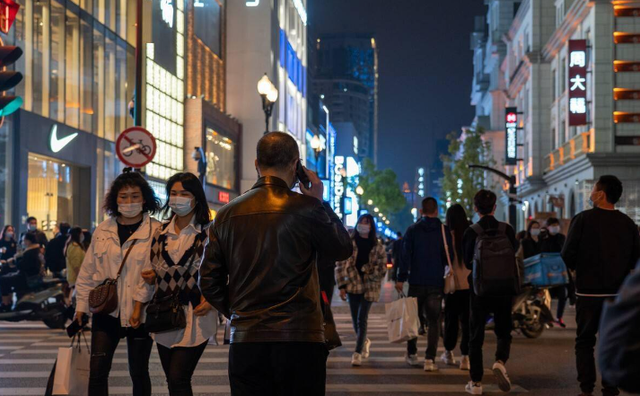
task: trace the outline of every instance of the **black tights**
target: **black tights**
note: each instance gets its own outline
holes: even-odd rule
[[[151,383],[148,366],[153,343],[152,339],[142,326],[137,329],[121,327],[119,318],[115,318],[108,315],[94,315],[92,324],[90,372],[89,385],[89,396],[108,396],[108,381],[114,355],[121,338],[126,337],[129,370],[133,385],[132,396],[151,396]]]
[[[178,347],[170,348],[157,344],[158,351],[162,366],[166,376],[169,392],[171,396],[193,396],[191,381],[194,372],[199,361],[207,346],[208,342],[205,342],[200,345],[193,347]]]

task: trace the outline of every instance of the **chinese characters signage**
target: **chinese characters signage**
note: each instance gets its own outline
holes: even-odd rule
[[[569,71],[568,75],[569,81],[569,126],[578,126],[587,124],[587,55],[586,57],[587,44],[586,40],[569,40]]]
[[[506,150],[505,165],[517,165],[517,132],[518,128],[517,121],[517,107],[507,107],[505,114],[505,128],[506,146]]]

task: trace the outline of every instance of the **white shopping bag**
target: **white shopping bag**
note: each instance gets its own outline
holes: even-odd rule
[[[86,342],[80,344],[80,335],[78,335],[76,344],[72,342],[72,346],[65,348],[59,348],[56,366],[53,388],[53,395],[84,396],[88,395],[88,387],[90,364],[90,351]]]
[[[417,299],[412,297],[404,297],[393,302],[386,304],[385,308],[388,331],[389,342],[394,343],[402,343],[418,337],[418,329],[419,325],[418,312],[418,306]]]

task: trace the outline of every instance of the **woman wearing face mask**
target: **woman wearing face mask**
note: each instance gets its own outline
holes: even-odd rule
[[[177,295],[185,313],[187,327],[153,334],[167,380],[170,396],[192,396],[191,379],[194,371],[208,343],[209,338],[215,335],[217,323],[217,313],[201,294],[198,286],[199,270],[211,220],[209,208],[201,182],[196,176],[190,173],[179,173],[169,179],[166,189],[169,200],[164,209],[166,214],[170,214],[169,219],[154,235],[148,262],[142,275],[146,284],[153,285],[155,290],[149,290],[144,283],[139,286],[142,294],[147,291],[145,298],[137,300],[131,325],[137,326],[142,316],[143,304],[151,300],[160,301],[165,298]]]
[[[133,313],[137,288],[142,279],[140,274],[148,258],[152,237],[159,226],[159,222],[149,216],[159,210],[159,202],[146,180],[138,173],[127,168],[124,173],[116,178],[106,196],[104,209],[111,216],[97,227],[93,236],[93,241],[87,251],[76,281],[76,319],[80,324],[89,310],[89,295],[92,289],[109,279],[116,279],[121,265],[122,270],[117,283],[118,306],[114,312],[95,314],[92,319],[90,372],[88,396],[108,396],[108,379],[115,351],[121,338],[127,338],[127,346],[129,371],[133,384],[133,396],[151,396],[151,384],[148,367],[153,341],[142,325],[135,330],[129,323]]]
[[[355,351],[352,357],[352,366],[358,366],[362,365],[362,359],[369,358],[371,342],[367,337],[367,325],[369,312],[371,304],[379,300],[382,280],[386,272],[386,255],[384,246],[377,240],[374,220],[371,215],[367,214],[360,217],[352,237],[353,243],[353,253],[350,258],[337,264],[336,275],[341,297],[344,300],[348,299],[351,312],[353,325],[357,338]]]
[[[2,268],[0,274],[3,274],[9,272],[9,266],[4,266],[9,260],[13,259],[17,252],[17,243],[15,237],[15,233],[13,225],[6,225],[3,229],[0,238],[0,263],[2,264]]]
[[[74,227],[69,231],[69,235],[64,250],[64,255],[66,260],[67,276],[67,280],[70,288],[74,290],[75,286],[76,280],[85,256],[85,252],[83,244],[84,237],[82,229],[79,227]]]
[[[546,229],[541,233],[540,240],[540,253],[560,253],[567,238],[560,232],[561,228],[559,220],[556,218],[549,218],[546,222]],[[566,326],[563,320],[563,316],[565,309],[567,300],[569,293],[569,287],[566,285],[562,285],[554,288],[550,290],[552,296],[558,298],[557,315],[556,323],[564,329]]]
[[[534,220],[535,221],[531,221],[527,228],[527,234],[521,243],[523,254],[525,259],[532,257],[540,253],[539,243],[539,239],[541,231],[540,223]]]

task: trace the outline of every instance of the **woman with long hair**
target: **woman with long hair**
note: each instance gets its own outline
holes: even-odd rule
[[[109,377],[114,355],[120,339],[126,337],[127,341],[128,363],[130,375],[133,383],[133,396],[151,396],[151,383],[148,367],[153,341],[142,325],[135,329],[131,324],[137,287],[142,280],[141,272],[148,258],[153,235],[160,224],[149,215],[159,211],[160,204],[152,189],[144,178],[138,173],[126,168],[124,172],[114,180],[106,196],[104,208],[110,217],[99,225],[94,232],[93,241],[87,251],[76,281],[76,319],[80,325],[89,311],[89,293],[96,287],[108,279],[117,279],[120,267],[122,269],[117,285],[118,306],[115,311],[96,314],[92,317],[90,374],[89,379],[89,396],[105,396],[109,394]]]
[[[443,363],[450,365],[457,365],[453,352],[456,346],[460,327],[462,331],[462,338],[460,344],[461,358],[459,366],[461,370],[470,370],[469,351],[469,339],[470,287],[468,278],[471,271],[467,269],[463,261],[463,246],[462,241],[464,233],[471,225],[463,206],[459,204],[455,204],[448,209],[446,215],[446,224],[452,235],[454,259],[450,268],[455,284],[455,293],[445,295],[445,322],[444,341],[445,351],[442,356]]]
[[[11,225],[5,225],[0,236],[0,262],[4,263],[11,259],[13,259],[17,252],[17,242],[15,236],[15,228]]]
[[[344,300],[348,299],[351,312],[353,325],[357,338],[355,351],[352,357],[352,366],[358,366],[362,365],[362,359],[369,358],[371,342],[367,337],[367,325],[370,306],[379,299],[381,292],[381,284],[386,272],[386,253],[384,247],[377,238],[375,222],[371,214],[365,214],[359,218],[355,230],[352,235],[353,245],[353,254],[349,259],[337,263],[336,275],[341,297]]]
[[[192,375],[208,343],[209,338],[215,335],[217,324],[217,313],[203,297],[198,286],[199,270],[203,257],[204,247],[208,241],[208,228],[211,222],[210,212],[202,185],[199,179],[191,173],[178,173],[169,179],[166,186],[168,201],[163,208],[168,220],[155,232],[147,264],[142,274],[145,284],[153,285],[153,289],[142,299],[137,300],[134,312],[134,322],[141,323],[143,303],[177,297],[185,313],[186,327],[173,329],[153,334],[157,347],[163,369],[167,378],[169,392],[171,396],[193,396],[191,384]],[[139,287],[141,295],[149,289],[142,283]]]
[[[64,248],[64,255],[66,260],[67,276],[68,285],[71,289],[75,288],[76,280],[85,256],[85,251],[83,243],[84,239],[82,228],[78,227],[73,227],[69,232],[66,244]]]

